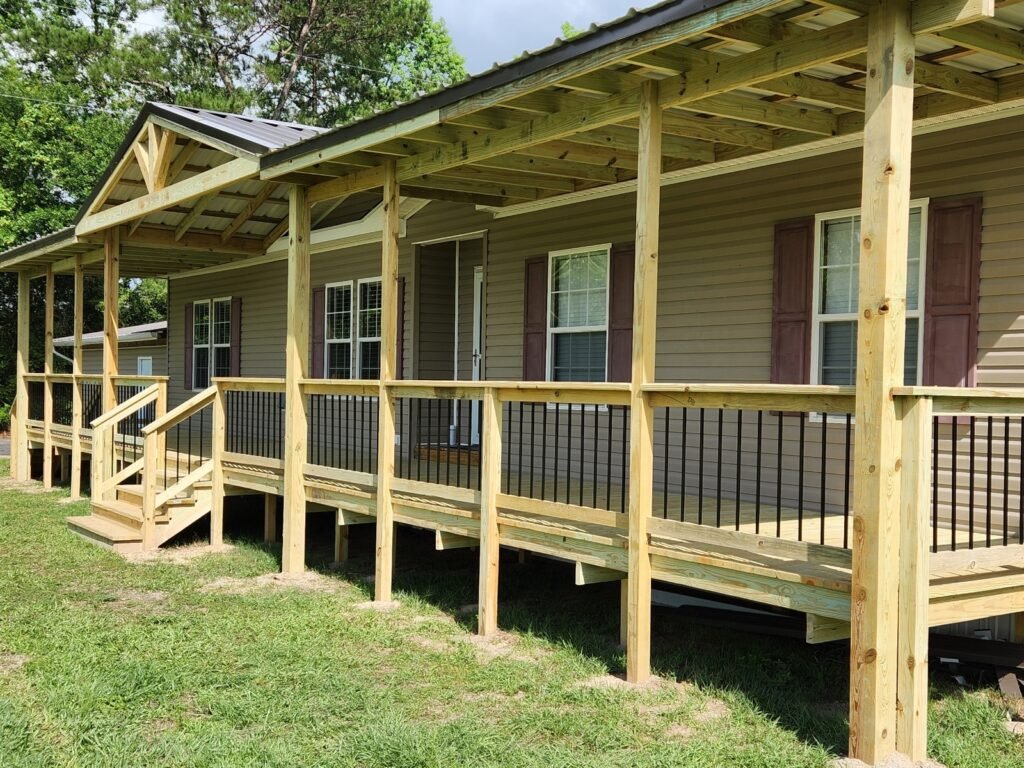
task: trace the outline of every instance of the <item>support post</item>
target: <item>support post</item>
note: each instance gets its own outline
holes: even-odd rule
[[[639,120],[639,154],[636,209],[634,310],[632,359],[630,389],[630,465],[628,541],[627,680],[640,684],[650,677],[651,571],[647,533],[652,500],[654,427],[652,406],[641,390],[644,385],[654,381],[660,213],[661,155],[661,133],[662,113],[659,105],[657,84],[653,81],[642,84]]]
[[[274,543],[277,539],[277,498],[276,494],[264,493],[264,543]]]
[[[497,502],[501,489],[502,435],[501,406],[495,390],[488,387],[484,392],[482,405],[481,456],[480,570],[478,604],[478,633],[486,637],[497,632],[498,592],[500,549]]]
[[[75,257],[74,278],[74,323],[73,330],[74,336],[72,360],[72,431],[71,438],[72,444],[71,463],[70,494],[72,501],[81,498],[82,478],[82,459],[81,432],[84,426],[83,384],[81,378],[83,374],[83,356],[82,339],[84,331],[84,270],[81,255]]]
[[[869,5],[867,70],[860,243],[860,264],[857,343],[856,413],[850,675],[850,756],[875,765],[894,751],[896,743],[899,597],[900,589],[901,430],[892,388],[904,384],[904,351],[912,122],[915,50],[910,24],[911,6],[909,0],[877,0]]]
[[[349,528],[342,519],[342,511],[338,510],[336,514],[335,534],[334,563],[340,565],[348,562],[349,556]]]
[[[932,402],[930,398],[905,399],[901,400],[902,436],[902,504],[898,646],[896,749],[916,761],[926,761],[927,751],[929,552],[929,504],[931,496],[931,466]]]
[[[118,373],[119,276],[120,234],[118,228],[106,229],[104,245],[104,313],[102,405],[104,414],[113,409],[117,404],[115,377]]]
[[[55,279],[52,267],[48,267],[45,274],[44,315],[44,376],[43,393],[44,399],[43,422],[44,427],[43,464],[43,489],[51,489],[53,484],[53,468],[54,450],[52,429],[53,425],[53,389],[54,317]]]
[[[305,399],[301,389],[301,380],[308,377],[310,273],[310,208],[305,187],[292,185],[289,198],[289,232],[287,306],[285,409],[285,438],[282,568],[284,573],[301,574],[305,569],[306,499],[304,481],[304,467],[307,456],[307,437],[308,423]]]
[[[399,202],[399,184],[395,160],[385,160],[383,194],[384,216],[381,259],[382,291],[378,441],[377,497],[376,501],[375,598],[378,602],[391,600],[394,557],[395,528],[391,494],[391,487],[394,471],[395,437],[396,433],[394,399],[386,383],[394,379],[397,369],[397,300],[398,278]]]
[[[213,404],[211,457],[213,462],[211,492],[210,547],[218,548],[223,545],[223,536],[225,488],[223,465],[223,458],[227,448],[226,439],[226,426],[227,418],[226,395],[222,388],[218,385]]]
[[[16,382],[16,419],[12,420],[12,468],[14,477],[18,480],[27,481],[31,476],[30,457],[27,430],[27,421],[29,417],[29,389],[27,380],[29,361],[30,280],[27,273],[21,272],[18,277]]]

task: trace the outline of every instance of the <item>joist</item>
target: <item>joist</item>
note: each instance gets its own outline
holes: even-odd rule
[[[435,532],[435,549],[438,551],[445,551],[478,547],[480,543],[479,539],[452,533],[438,529]]]
[[[955,44],[1001,57],[1016,63],[1024,63],[1024,33],[1019,32],[988,23],[976,23],[936,32],[936,35]]]
[[[174,237],[175,241],[180,241],[189,230],[198,218],[202,216],[208,206],[217,196],[217,192],[211,192],[197,199],[193,204],[190,211],[185,214],[181,221],[175,229]]]
[[[226,242],[222,242],[219,234],[198,232],[185,234],[179,239],[175,239],[175,231],[154,226],[143,226],[125,236],[121,242],[125,245],[173,249],[177,251],[196,251],[220,254],[254,255],[263,252],[261,242],[252,238],[235,237]]]
[[[194,154],[202,145],[196,140],[191,139],[179,150],[177,155],[171,163],[167,175],[168,184],[173,184],[181,173],[184,170]]]
[[[277,185],[274,183],[267,183],[253,199],[249,201],[243,209],[227,226],[221,233],[221,238],[222,242],[226,242],[241,226],[251,219],[259,208],[268,200],[275,190]]]
[[[580,586],[617,581],[621,581],[627,578],[627,573],[617,570],[595,566],[587,563],[576,561],[575,566],[575,585]]]
[[[133,221],[171,206],[183,204],[254,177],[258,174],[258,162],[247,158],[238,158],[192,177],[118,206],[102,210],[84,217],[77,225],[76,232],[79,236],[86,235]]]

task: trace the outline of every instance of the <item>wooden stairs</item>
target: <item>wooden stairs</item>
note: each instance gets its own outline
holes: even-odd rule
[[[114,499],[93,501],[91,514],[66,518],[71,531],[93,542],[122,553],[138,552],[143,550],[143,491],[141,485],[126,484],[117,487]],[[212,482],[206,481],[193,484],[187,493],[171,499],[155,512],[155,535],[152,543],[155,548],[160,546],[211,512],[212,506]]]

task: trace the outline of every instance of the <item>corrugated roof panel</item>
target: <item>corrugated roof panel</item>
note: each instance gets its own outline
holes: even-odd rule
[[[259,145],[266,151],[285,147],[324,132],[322,128],[282,121],[269,120],[248,116],[159,103],[153,105],[169,117],[177,117],[191,124],[201,126],[218,133],[228,135],[224,138],[229,141],[231,136],[245,143]]]

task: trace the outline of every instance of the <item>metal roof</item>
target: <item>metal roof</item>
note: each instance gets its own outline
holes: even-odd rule
[[[167,326],[167,320],[118,328],[118,341],[124,343],[138,341],[155,340],[166,334]],[[102,343],[104,336],[104,331],[98,331],[83,334],[82,342],[85,346]],[[53,345],[58,346],[72,346],[74,342],[74,336],[68,336],[53,339]]]
[[[455,84],[363,119],[326,131],[321,134],[264,155],[260,159],[261,168],[270,168],[296,157],[370,133],[511,83],[606,46],[663,26],[730,3],[735,0],[666,0],[642,10],[631,9],[623,16],[603,24],[594,24],[586,32],[567,40],[556,38],[551,45],[533,52],[525,51],[518,58],[503,64],[496,64],[490,69]]]
[[[287,122],[161,103],[151,103],[153,112],[176,122],[180,122],[207,135],[217,136],[226,142],[256,154],[283,148],[325,132],[327,129],[295,123]]]

